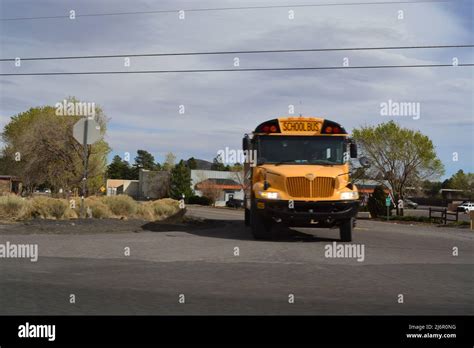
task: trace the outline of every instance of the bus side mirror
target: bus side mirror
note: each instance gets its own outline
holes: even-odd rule
[[[360,162],[361,166],[365,168],[369,168],[371,166],[371,162],[370,162],[369,158],[365,157],[362,157],[359,160],[359,164]]]
[[[249,150],[251,148],[250,143],[250,139],[248,135],[246,134],[243,139],[242,142],[242,147],[244,151],[247,150]]]
[[[357,150],[357,146],[355,142],[351,142],[350,145],[350,157],[352,158],[356,158],[358,157]]]

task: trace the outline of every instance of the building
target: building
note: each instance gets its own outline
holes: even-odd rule
[[[0,175],[0,196],[1,194],[5,194],[12,193],[17,194],[21,193],[22,188],[22,184],[20,179],[17,177],[9,175]]]
[[[390,185],[387,181],[383,181],[381,182],[376,180],[368,179],[358,179],[355,183],[358,189],[359,194],[366,194],[371,195],[374,191],[377,186],[382,186],[384,187],[384,191],[388,194]]]
[[[160,199],[168,196],[169,185],[170,179],[170,173],[166,171],[155,171],[140,169],[139,174],[139,186],[138,190],[140,199]]]
[[[231,198],[240,199],[244,199],[243,182],[243,172],[219,171],[199,169],[201,170],[191,170],[191,188],[197,196],[205,196],[210,198],[215,201],[215,206],[225,206],[226,202]],[[139,174],[139,180],[107,179],[106,190],[108,196],[124,194],[140,200],[155,200],[169,196],[170,173],[166,171],[155,171],[140,169]]]
[[[226,202],[231,198],[240,199],[244,199],[243,182],[243,172],[220,171],[208,170],[191,170],[191,188],[194,190],[196,195],[201,196],[206,196],[214,200],[216,206],[225,206]]]
[[[169,181],[170,174],[165,171],[155,171],[140,169],[139,174],[139,180],[112,179],[108,179],[106,185],[106,191],[108,196],[123,194],[129,195],[135,199],[144,200],[152,199],[153,200],[167,197],[168,193]]]
[[[106,192],[107,196],[112,196],[116,195],[125,194],[130,196],[136,199],[139,198],[139,180],[134,180],[112,179],[107,179],[106,186]]]

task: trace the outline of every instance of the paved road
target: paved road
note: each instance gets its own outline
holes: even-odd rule
[[[0,314],[288,314],[474,314],[474,233],[466,229],[460,229],[366,221],[358,221],[353,244],[364,245],[365,257],[361,263],[354,258],[325,258],[325,246],[337,242],[337,230],[299,229],[307,234],[296,233],[276,241],[255,241],[243,224],[241,211],[190,206],[188,215],[213,220],[194,225],[164,226],[130,221],[121,229],[110,228],[104,233],[92,224],[88,233],[74,233],[74,227],[60,223],[49,227],[0,225],[0,243],[36,243],[40,246],[38,263],[23,259],[0,259]],[[76,304],[69,303],[70,294],[76,295]],[[452,256],[453,247],[458,247],[459,256]],[[184,294],[185,303],[179,303],[179,294]],[[130,256],[125,256],[123,250],[130,247]],[[403,303],[398,303],[399,294],[403,294]],[[239,247],[239,256],[234,255],[235,247]],[[294,303],[289,303],[290,295],[294,295]]]

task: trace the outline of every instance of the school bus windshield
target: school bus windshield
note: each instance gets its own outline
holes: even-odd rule
[[[332,165],[344,163],[344,153],[346,150],[346,141],[344,137],[338,136],[260,136],[257,143],[259,163],[278,164],[325,164]]]

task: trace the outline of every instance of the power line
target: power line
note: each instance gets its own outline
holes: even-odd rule
[[[258,50],[228,51],[187,52],[167,53],[155,53],[133,54],[101,55],[75,56],[38,57],[33,57],[21,58],[22,61],[58,60],[92,59],[116,58],[131,57],[152,57],[175,56],[211,55],[244,54],[255,54],[278,53],[314,52],[347,51],[380,50],[394,50],[417,49],[429,49],[452,48],[470,48],[474,47],[474,44],[465,44],[463,45],[440,45],[418,46],[396,46],[374,47],[363,47],[341,48],[321,48],[299,49]],[[0,62],[15,61],[16,58],[5,58],[0,60]]]
[[[0,73],[0,76],[43,76],[66,75],[101,75],[124,74],[154,74],[177,73],[198,73],[221,72],[246,72],[269,71],[288,71],[311,70],[344,70],[367,69],[379,69],[402,68],[420,68],[455,67],[451,64],[421,64],[419,65],[386,65],[372,66],[334,67],[301,67],[267,68],[253,68],[231,69],[202,69],[180,70],[154,70],[132,71],[99,71],[77,72],[47,72],[25,73]],[[458,64],[457,67],[467,67],[474,66],[474,63],[467,63],[463,64]]]
[[[110,16],[133,15],[151,14],[170,13],[178,13],[179,11],[190,12],[200,12],[223,11],[249,10],[264,9],[291,8],[318,7],[343,6],[377,5],[400,4],[434,3],[451,2],[449,0],[414,0],[410,1],[389,1],[367,2],[363,2],[357,3],[353,2],[335,3],[307,4],[283,5],[254,6],[236,7],[206,8],[177,9],[171,10],[162,10],[140,11],[125,12],[103,13],[77,14],[74,17],[97,17]],[[59,15],[55,16],[24,17],[8,18],[0,18],[1,21],[39,20],[44,19],[64,19],[69,18],[69,15]]]

